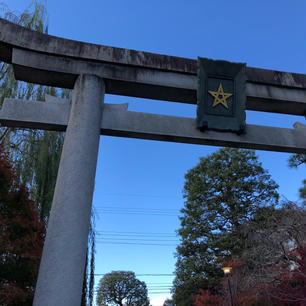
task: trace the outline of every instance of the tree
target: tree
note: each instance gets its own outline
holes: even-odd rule
[[[31,198],[31,193],[27,187],[19,184],[16,174],[11,166],[7,155],[0,150],[0,306],[31,306],[33,298],[37,275],[43,246],[45,231],[45,224],[40,220],[38,211],[35,208],[34,202]]]
[[[265,273],[268,277],[268,281],[266,281],[260,276],[260,281],[249,284],[249,279],[254,279],[259,276],[251,270],[245,271],[245,274],[241,273],[239,265],[236,271],[234,266],[234,271],[231,277],[231,285],[233,296],[233,301],[235,306],[252,306],[256,305],[265,306],[306,306],[306,293],[305,289],[306,277],[306,245],[293,250],[287,253],[294,264],[284,266],[276,262],[275,265],[266,266]],[[202,301],[196,306],[204,306],[207,299],[200,299],[201,296],[197,295],[197,301]],[[223,282],[223,291],[226,291],[226,286]],[[274,275],[274,279],[271,279],[270,275]],[[220,295],[216,296],[221,299]]]
[[[212,295],[209,290],[205,290],[200,289],[198,294],[194,296],[194,305],[197,306],[223,306],[223,299],[218,295]]]
[[[304,280],[306,276],[305,265],[304,261],[306,248],[305,247],[306,235],[305,231],[306,225],[306,213],[305,209],[292,202],[284,202],[275,209],[271,208],[264,212],[260,212],[249,221],[245,223],[241,231],[245,241],[245,245],[240,257],[235,259],[231,262],[225,263],[233,266],[232,287],[236,302],[235,305],[251,305],[256,299],[261,301],[262,305],[287,305],[285,306],[301,305],[296,301],[300,301],[306,302],[306,294],[302,295]]]
[[[201,158],[200,163],[185,175],[184,196],[186,200],[184,207],[181,211],[182,215],[180,218],[181,226],[178,232],[181,238],[181,242],[177,249],[176,277],[174,281],[174,301],[177,306],[192,305],[192,295],[197,294],[199,289],[210,290],[214,295],[221,287],[220,280],[223,276],[221,269],[221,263],[224,259],[240,255],[242,251],[244,242],[240,235],[241,225],[252,218],[260,208],[270,205],[272,208],[278,201],[277,185],[271,178],[267,171],[263,169],[257,157],[253,151],[230,148],[220,150],[205,158]]]
[[[105,274],[103,278],[99,281],[97,296],[97,305],[100,306],[149,306],[149,300],[147,295],[147,291],[146,284],[137,279],[134,272],[127,271],[112,271],[111,273]]]
[[[168,298],[167,298],[164,303],[163,306],[173,306],[173,300]]]
[[[167,298],[164,303],[163,306],[173,306],[174,304],[173,305],[173,300],[169,298]]]
[[[51,206],[52,200],[62,147],[64,139],[64,134],[58,132],[23,129],[5,127],[0,129],[0,143],[4,150],[9,153],[20,182],[31,187],[35,201],[40,213],[40,217],[47,223]],[[69,98],[71,94],[69,90],[57,89],[53,87],[32,84],[15,80],[12,65],[5,63],[0,63],[0,107],[5,98],[24,99],[38,101],[45,101],[45,95],[59,96],[63,98]],[[9,10],[5,4],[1,4],[2,17],[30,29],[41,32],[47,33],[48,29],[46,9],[44,5],[36,0],[31,7],[19,15],[16,15]]]
[[[306,306],[306,293],[305,289],[306,277],[306,244],[302,247],[298,248],[292,252],[291,257],[296,259],[293,261],[295,262],[294,266],[291,266],[281,278],[281,282],[275,283],[270,286],[266,291],[271,299],[275,305],[280,306]]]
[[[276,208],[268,208],[261,210],[250,220],[241,226],[241,234],[245,242],[240,258],[244,262],[255,271],[257,281],[261,283],[265,281],[261,278],[261,274],[265,280],[268,276],[262,273],[272,266],[281,265],[287,268],[293,264],[298,264],[293,260],[297,258],[291,256],[291,251],[303,247],[306,240],[306,209],[290,201],[286,201]],[[274,280],[269,280],[270,283]]]
[[[235,306],[252,306],[256,305],[265,306],[306,306],[306,293],[304,289],[306,278],[306,244],[305,246],[306,236],[305,230],[306,222],[306,213],[305,209],[291,202],[285,202],[275,208],[269,207],[265,207],[257,213],[252,219],[245,222],[241,230],[241,234],[244,239],[245,243],[240,257],[232,258],[224,262],[224,265],[232,267],[232,272],[229,278],[231,285],[231,290]],[[221,289],[215,296],[209,291],[200,290],[198,294],[194,297],[196,306],[212,305],[223,305],[222,299],[225,302],[229,300],[228,292],[228,285],[223,277],[221,284]]]
[[[299,166],[303,164],[306,164],[306,154],[293,154],[289,159],[289,167],[293,168],[297,168]],[[306,179],[304,179],[302,183],[302,187],[299,189],[300,197],[306,204]]]

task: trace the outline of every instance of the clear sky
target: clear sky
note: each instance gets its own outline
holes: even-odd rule
[[[87,42],[197,59],[197,56],[241,62],[246,62],[248,66],[299,73],[306,73],[306,2],[302,0],[194,0],[190,1],[176,0],[114,0],[110,1],[96,0],[83,1],[79,0],[48,0],[47,5],[49,20],[49,34]],[[179,226],[178,214],[183,205],[182,192],[185,172],[197,164],[200,158],[215,151],[216,147],[172,143],[103,136],[100,140],[100,147],[93,204],[96,212],[96,229],[98,233],[96,260],[96,274],[102,274],[115,270],[130,270],[135,272],[139,279],[147,282],[152,303],[158,305],[155,299],[164,300],[171,286],[175,262],[175,245],[179,239],[174,235]],[[290,200],[298,200],[298,190],[305,175],[305,165],[297,170],[288,168],[289,154],[272,152],[257,151],[260,161],[280,186],[279,193]],[[105,99],[105,103],[130,103],[129,110],[184,116],[195,117],[195,106],[173,103],[107,95]],[[298,121],[305,124],[305,118],[292,116],[247,112],[247,123],[277,126],[291,128],[294,122]],[[30,4],[30,0],[5,0],[10,8],[20,12]],[[102,277],[97,275],[96,282]],[[149,277],[142,274],[154,274]]]

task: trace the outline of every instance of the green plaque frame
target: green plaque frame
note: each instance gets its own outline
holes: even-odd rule
[[[198,79],[197,102],[197,127],[202,131],[208,129],[212,129],[222,131],[231,131],[240,134],[244,132],[246,124],[246,115],[245,111],[246,105],[246,95],[245,91],[246,85],[246,63],[236,63],[220,60],[214,60],[198,57]]]

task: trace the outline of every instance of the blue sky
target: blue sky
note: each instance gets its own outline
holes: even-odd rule
[[[153,1],[137,0],[115,0],[111,1],[95,0],[82,1],[50,0],[46,3],[49,19],[49,34],[57,36],[106,45],[190,58],[204,57],[242,62],[246,62],[248,66],[300,73],[305,73],[306,63],[306,4],[304,0],[231,0],[194,0],[190,1],[176,0],[157,0]],[[98,238],[96,260],[96,273],[101,274],[116,270],[133,270],[140,279],[147,282],[151,300],[168,294],[173,277],[168,275],[144,276],[140,274],[173,274],[175,261],[174,255],[177,238],[174,233],[179,228],[178,214],[183,205],[182,191],[185,173],[197,164],[200,158],[215,151],[216,147],[161,142],[101,136],[94,197],[94,205],[96,213],[96,229],[103,235]],[[298,200],[298,190],[305,175],[305,165],[297,170],[288,168],[289,154],[273,152],[257,151],[260,161],[280,186],[279,193],[291,200]],[[106,95],[105,103],[122,103],[129,102],[129,110],[193,117],[195,116],[195,106],[175,103]],[[294,122],[299,121],[305,124],[305,118],[292,116],[247,112],[247,123],[287,127],[291,128]],[[22,11],[32,2],[27,0],[7,0],[6,2],[12,10]]]

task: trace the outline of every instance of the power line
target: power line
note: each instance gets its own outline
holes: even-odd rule
[[[161,282],[157,283],[146,282],[147,285],[152,286],[159,285],[164,286],[168,285],[166,286],[172,286],[172,283],[167,282],[169,283],[159,283]]]
[[[106,209],[115,210],[135,210],[148,211],[146,210],[155,211],[167,211],[176,212],[180,211],[179,209],[175,209],[167,208],[169,209],[161,208],[155,208],[137,207],[125,207],[107,206],[96,206],[93,208],[98,209]]]
[[[154,290],[151,290],[147,288],[147,290],[149,294],[157,292],[161,292],[161,291],[165,292],[169,292],[169,293],[173,290],[171,289],[164,289],[162,288]]]
[[[170,290],[166,291],[162,291],[158,290],[160,291],[148,291],[149,296],[150,295],[157,294],[171,294],[171,291]],[[94,290],[95,293],[98,293],[99,290]]]
[[[153,288],[158,287],[160,287],[171,288],[173,285],[172,281],[171,283],[152,283],[145,281],[147,287]],[[98,285],[95,286],[98,287]]]
[[[96,231],[97,238],[105,238],[120,237],[124,237],[122,238],[117,238],[120,239],[125,239],[128,237],[135,237],[135,239],[142,238],[176,238],[177,241],[178,239],[176,235],[145,235],[121,234],[115,234],[101,233],[97,233]]]
[[[97,241],[98,243],[105,244],[111,244],[118,245],[122,244],[129,245],[139,245],[156,246],[170,246],[174,247],[178,245],[174,244],[165,244],[149,243],[142,243],[126,242],[119,242],[103,241]]]
[[[179,212],[179,209],[164,209],[158,208],[128,207],[124,207],[104,206],[95,206],[94,209],[98,212],[102,212],[106,214],[126,214],[147,215],[156,215],[161,216],[159,215],[168,216],[178,216]]]
[[[151,285],[151,283],[147,282],[145,282],[147,287],[152,288],[172,288],[172,283],[167,283],[169,284],[163,285],[161,282],[161,285]]]
[[[102,231],[97,231],[97,233],[107,233],[111,234],[112,233],[116,234],[129,235],[134,235],[132,234],[139,235],[167,235],[172,236],[172,235],[176,236],[176,234],[174,233],[155,232],[130,232],[124,231],[126,232],[116,231],[110,231],[104,230]]]
[[[109,196],[126,196],[139,197],[143,197],[160,198],[176,198],[180,197],[181,199],[181,195],[164,195],[148,194],[124,193],[103,193],[100,195]]]
[[[107,241],[111,240],[112,241],[117,240],[122,241],[124,239],[124,241],[128,241],[126,240],[133,241],[153,241],[170,242],[179,242],[178,240],[170,239],[150,239],[136,238],[121,238],[105,237],[100,237],[102,238],[97,238],[98,241]]]
[[[153,273],[137,274],[137,273],[134,275],[139,276],[173,276],[176,274],[172,273],[171,274],[169,273]],[[98,276],[103,276],[107,274],[110,274],[108,273],[96,273],[93,275]]]
[[[165,291],[170,290],[173,288],[171,287],[163,287],[157,288],[159,287],[153,288],[149,288],[151,287],[147,286],[147,290],[150,291],[156,291],[160,290],[158,291],[162,290]],[[95,290],[96,291],[98,290],[98,286]]]
[[[169,292],[154,292],[150,293],[150,295],[161,294],[169,294]],[[170,293],[171,293],[171,292],[170,291]]]
[[[157,289],[155,288],[160,288],[171,289],[172,288],[172,284],[166,285],[151,285],[147,283],[146,284],[148,288],[150,288]]]
[[[128,211],[108,211],[102,210],[98,212],[100,212],[105,214],[109,214],[126,215],[137,215],[146,216],[165,216],[178,217],[178,215],[177,214],[165,213],[146,212]]]
[[[153,285],[153,286],[149,284],[146,281],[146,286],[148,290],[155,290],[159,289],[163,290],[172,289],[173,285],[172,287],[172,284],[166,285],[159,285],[161,286]],[[99,287],[97,284],[96,289],[100,288]]]

